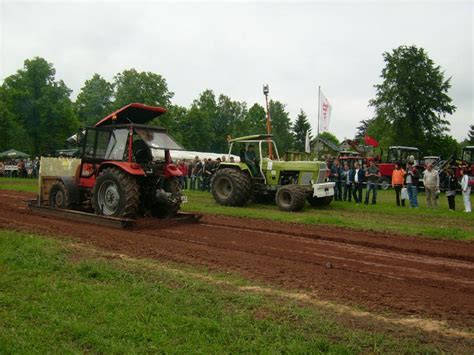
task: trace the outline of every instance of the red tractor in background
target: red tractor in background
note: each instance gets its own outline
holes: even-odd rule
[[[419,149],[414,147],[396,146],[390,146],[388,150],[387,158],[385,162],[382,162],[381,156],[374,156],[368,157],[364,155],[364,153],[359,151],[355,152],[348,152],[344,151],[339,153],[338,159],[343,166],[346,162],[351,169],[357,161],[361,166],[366,165],[368,166],[370,161],[374,161],[380,170],[381,176],[381,185],[382,189],[388,189],[391,185],[391,177],[396,163],[406,164],[410,160],[414,161],[415,165],[419,167]]]
[[[388,189],[391,185],[391,180],[393,171],[397,162],[404,165],[409,161],[414,162],[415,167],[420,168],[419,164],[420,153],[419,149],[415,147],[397,146],[390,146],[388,150],[387,156],[387,160],[384,162],[379,162],[378,166],[380,170],[382,180],[381,185],[382,189]],[[406,167],[402,166],[404,168]]]
[[[56,158],[42,158],[40,174],[40,190],[38,205],[56,209],[87,211],[93,210],[96,215],[114,218],[132,219],[138,216],[149,215],[156,217],[168,217],[176,215],[184,198],[181,194],[179,179],[182,173],[172,162],[169,151],[184,149],[167,133],[166,129],[144,124],[167,112],[164,108],[133,103],[119,109],[98,122],[94,127],[88,127],[76,136],[80,147],[78,159]]]

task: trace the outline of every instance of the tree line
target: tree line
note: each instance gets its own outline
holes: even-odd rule
[[[132,102],[166,107],[170,112],[155,120],[152,124],[163,126],[188,150],[225,152],[227,148],[227,136],[235,137],[266,132],[266,115],[264,107],[257,103],[250,105],[242,101],[236,101],[223,94],[218,95],[209,89],[204,90],[187,108],[173,102],[174,93],[169,89],[166,79],[157,73],[128,69],[116,74],[110,82],[97,74],[86,80],[75,101],[71,99],[72,90],[61,80],[57,78],[53,64],[40,57],[25,60],[23,67],[5,79],[0,87],[0,151],[13,148],[35,155],[45,154],[64,147],[66,138],[75,133],[80,127],[94,124],[111,112]],[[382,83],[375,85],[376,95],[368,104],[374,108],[375,113],[373,117],[362,120],[356,131],[355,139],[362,140],[366,133],[378,140],[382,150],[391,145],[417,146],[426,156],[439,154],[446,156],[459,150],[460,145],[449,133],[449,116],[457,110],[448,94],[451,78],[444,79],[444,73],[428,56],[424,49],[413,46],[402,46],[383,54],[385,65],[381,75]],[[311,129],[307,116],[303,110],[292,120],[284,104],[277,100],[270,100],[269,107],[274,137],[281,153],[290,149],[304,151],[306,132]],[[464,144],[474,144],[474,126],[472,124]],[[338,144],[338,138],[326,131],[322,136]]]
[[[266,111],[258,102],[250,106],[246,102],[236,101],[223,94],[217,95],[211,90],[203,90],[188,108],[173,103],[174,94],[169,88],[166,79],[159,74],[128,69],[117,74],[110,83],[98,74],[86,80],[75,101],[71,99],[71,91],[62,80],[58,79],[53,65],[42,58],[25,59],[23,67],[14,74],[6,78],[0,88],[0,150],[13,148],[37,155],[51,152],[64,147],[66,138],[75,133],[80,127],[93,125],[108,114],[132,102],[136,102],[168,108],[168,113],[154,120],[152,124],[165,127],[188,150],[223,152],[227,151],[227,136],[235,137],[253,134],[266,133]],[[306,131],[311,129],[306,115],[302,109],[293,124],[284,104],[276,100],[270,100],[269,107],[275,139],[282,151],[293,149],[303,150]]]

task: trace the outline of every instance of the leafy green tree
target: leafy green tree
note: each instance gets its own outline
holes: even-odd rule
[[[73,111],[73,107],[70,97],[71,91],[62,80],[56,80],[54,66],[42,58],[37,57],[29,60],[25,60],[23,68],[17,71],[17,73],[6,78],[2,86],[3,90],[3,101],[7,110],[11,113],[14,120],[22,126],[28,135],[31,146],[29,152],[36,155],[46,152],[50,152],[63,146],[66,138],[75,132],[78,126],[78,122]]]
[[[270,100],[269,104],[269,108],[271,120],[273,137],[278,147],[280,154],[284,153],[293,146],[294,138],[291,131],[291,122],[288,111],[287,112],[284,104],[278,101]]]
[[[248,109],[243,120],[239,121],[235,130],[233,137],[243,136],[257,134],[262,134],[266,133],[266,113],[264,107],[256,103]]]
[[[311,126],[307,118],[306,113],[301,109],[294,124],[292,130],[294,137],[294,148],[299,151],[304,151],[305,147],[306,138],[306,134],[309,130],[309,139],[312,140],[311,133]]]
[[[451,156],[458,157],[460,156],[461,148],[460,144],[458,143],[456,139],[449,135],[443,135],[435,140],[430,147],[430,150],[424,151],[424,155],[440,155],[445,159]]]
[[[75,104],[77,115],[81,123],[86,126],[93,125],[108,114],[110,113],[112,100],[114,92],[113,85],[107,81],[98,74],[94,74],[92,78],[86,81],[77,97]]]
[[[217,104],[217,110],[216,115],[212,117],[214,134],[215,134],[215,138],[211,148],[214,152],[223,152],[227,151],[227,138],[229,135],[233,136],[238,131],[239,123],[245,120],[247,113],[247,108],[245,103],[231,100],[227,95],[220,95]]]
[[[215,137],[213,127],[213,121],[217,114],[217,105],[214,93],[210,90],[206,90],[200,94],[199,98],[194,101],[190,109],[185,114],[180,116],[178,125],[182,143],[186,149],[190,150],[205,151],[211,151],[213,146]]]
[[[14,149],[26,151],[30,151],[31,149],[29,138],[23,128],[16,120],[15,116],[11,114],[7,108],[5,103],[2,99],[2,89],[0,86],[0,152],[10,149]]]
[[[114,77],[115,96],[115,100],[113,104],[114,109],[117,109],[128,104],[136,102],[151,105],[167,107],[171,104],[171,100],[175,93],[169,91],[166,80],[160,75],[152,72],[139,72],[134,69],[128,69],[130,70],[125,70]]]
[[[150,124],[166,128],[171,135],[176,139],[178,143],[183,144],[183,131],[185,126],[185,122],[188,117],[188,111],[185,107],[177,105],[169,105],[167,113],[156,118]],[[187,145],[185,148],[189,148]]]
[[[338,146],[340,145],[340,142],[337,137],[333,134],[329,132],[321,132],[318,136],[325,140],[333,143]]]
[[[449,122],[445,116],[454,113],[456,107],[452,104],[452,100],[448,95],[448,91],[451,86],[450,79],[445,79],[443,71],[428,56],[424,49],[413,46],[400,46],[392,51],[383,54],[385,65],[380,76],[383,80],[381,84],[375,85],[377,96],[368,103],[375,109],[375,121],[380,127],[388,124],[397,144],[420,147],[424,151],[428,151],[434,140],[441,138],[448,129]],[[380,132],[374,137],[380,140],[387,131]]]

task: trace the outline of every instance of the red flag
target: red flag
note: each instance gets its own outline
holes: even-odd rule
[[[375,147],[379,147],[377,146],[379,145],[377,140],[367,135],[365,135],[364,140],[365,144],[368,145]]]

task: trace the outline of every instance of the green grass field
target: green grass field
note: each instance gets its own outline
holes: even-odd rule
[[[10,231],[0,230],[0,353],[206,353],[266,353],[335,353],[339,354],[362,353],[433,353],[441,351],[468,351],[466,343],[450,341],[431,334],[374,319],[354,317],[353,312],[340,313],[280,296],[248,291],[250,286],[257,286],[229,274],[223,275],[177,265],[146,260],[126,259],[65,240],[60,240]]]
[[[395,205],[395,195],[393,190],[378,191],[378,205],[358,205],[346,202],[333,202],[329,207],[316,209],[310,207],[308,203],[304,211],[296,213],[288,213],[280,211],[274,204],[250,204],[244,208],[228,207],[217,205],[208,192],[186,191],[189,202],[183,205],[183,211],[189,211],[252,218],[262,218],[285,222],[293,222],[309,224],[318,224],[333,225],[350,228],[372,230],[442,239],[469,240],[474,239],[474,215],[463,212],[462,198],[459,194],[456,199],[457,211],[449,211],[446,198],[443,193],[439,199],[439,209],[427,209],[424,193],[419,193],[419,209],[402,208]],[[0,178],[0,189],[36,192],[37,188],[37,180]],[[474,206],[474,197],[471,198]]]

